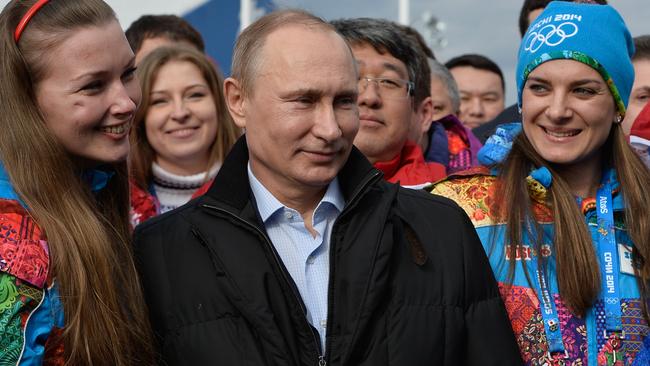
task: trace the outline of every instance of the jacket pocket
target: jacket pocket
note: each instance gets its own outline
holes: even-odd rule
[[[226,315],[216,319],[184,325],[177,329],[169,331],[162,346],[163,359],[167,365],[222,365],[243,366],[264,365],[255,336],[242,317],[235,315]]]

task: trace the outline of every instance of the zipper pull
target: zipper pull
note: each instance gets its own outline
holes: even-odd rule
[[[326,366],[327,364],[327,363],[323,355],[322,355],[320,356],[319,357],[318,366]]]

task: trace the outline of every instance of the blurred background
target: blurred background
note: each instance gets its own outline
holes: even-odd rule
[[[411,25],[423,34],[438,59],[443,63],[454,56],[466,53],[478,53],[489,57],[502,68],[506,81],[506,105],[514,103],[516,99],[514,74],[517,50],[520,40],[518,21],[522,0],[225,0],[107,0],[117,13],[123,28],[127,28],[135,19],[144,14],[175,14],[184,17],[201,32],[206,41],[206,51],[218,64],[224,74],[229,75],[232,49],[237,34],[241,28],[267,12],[280,8],[302,8],[328,20],[353,17],[373,17],[384,18]],[[621,13],[633,35],[650,34],[650,0],[611,0],[608,2]],[[3,8],[9,1],[0,0],[0,4]]]

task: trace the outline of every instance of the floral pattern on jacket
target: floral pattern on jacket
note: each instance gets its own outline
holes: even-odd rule
[[[0,198],[0,365],[46,364],[51,365],[63,364],[63,343],[55,340],[60,337],[51,337],[62,332],[62,310],[58,305],[58,297],[49,277],[49,255],[47,243],[42,232],[18,201]]]
[[[488,168],[480,167],[451,177],[433,187],[432,193],[451,198],[464,209],[473,223],[488,255],[500,288],[522,356],[527,366],[555,365],[606,366],[640,366],[650,351],[650,329],[644,318],[637,284],[634,276],[621,273],[622,326],[626,336],[623,340],[614,336],[604,337],[604,306],[601,298],[582,318],[571,313],[558,294],[557,285],[551,285],[559,318],[566,355],[557,353],[549,356],[538,296],[525,278],[522,266],[527,266],[529,274],[534,271],[533,260],[538,254],[549,258],[550,276],[555,277],[555,265],[552,242],[542,246],[542,253],[537,253],[533,244],[516,253],[515,279],[512,284],[507,280],[509,248],[492,243],[504,243],[505,223],[499,213],[502,200],[495,196],[498,180]],[[543,185],[528,177],[527,182],[535,216],[544,229],[552,232],[552,211],[542,203],[546,193]],[[630,249],[633,245],[626,233],[623,218],[623,200],[616,187],[614,193],[614,205],[617,243]],[[590,198],[580,203],[593,239],[596,235],[595,202]],[[638,362],[635,358],[640,355]]]

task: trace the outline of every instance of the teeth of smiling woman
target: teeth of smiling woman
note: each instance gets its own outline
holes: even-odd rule
[[[547,130],[546,129],[546,133],[552,136],[557,137],[569,137],[577,135],[580,131],[572,131],[562,132],[558,132]]]
[[[123,134],[125,131],[125,124],[120,125],[99,128],[101,129],[101,131],[113,134]]]

